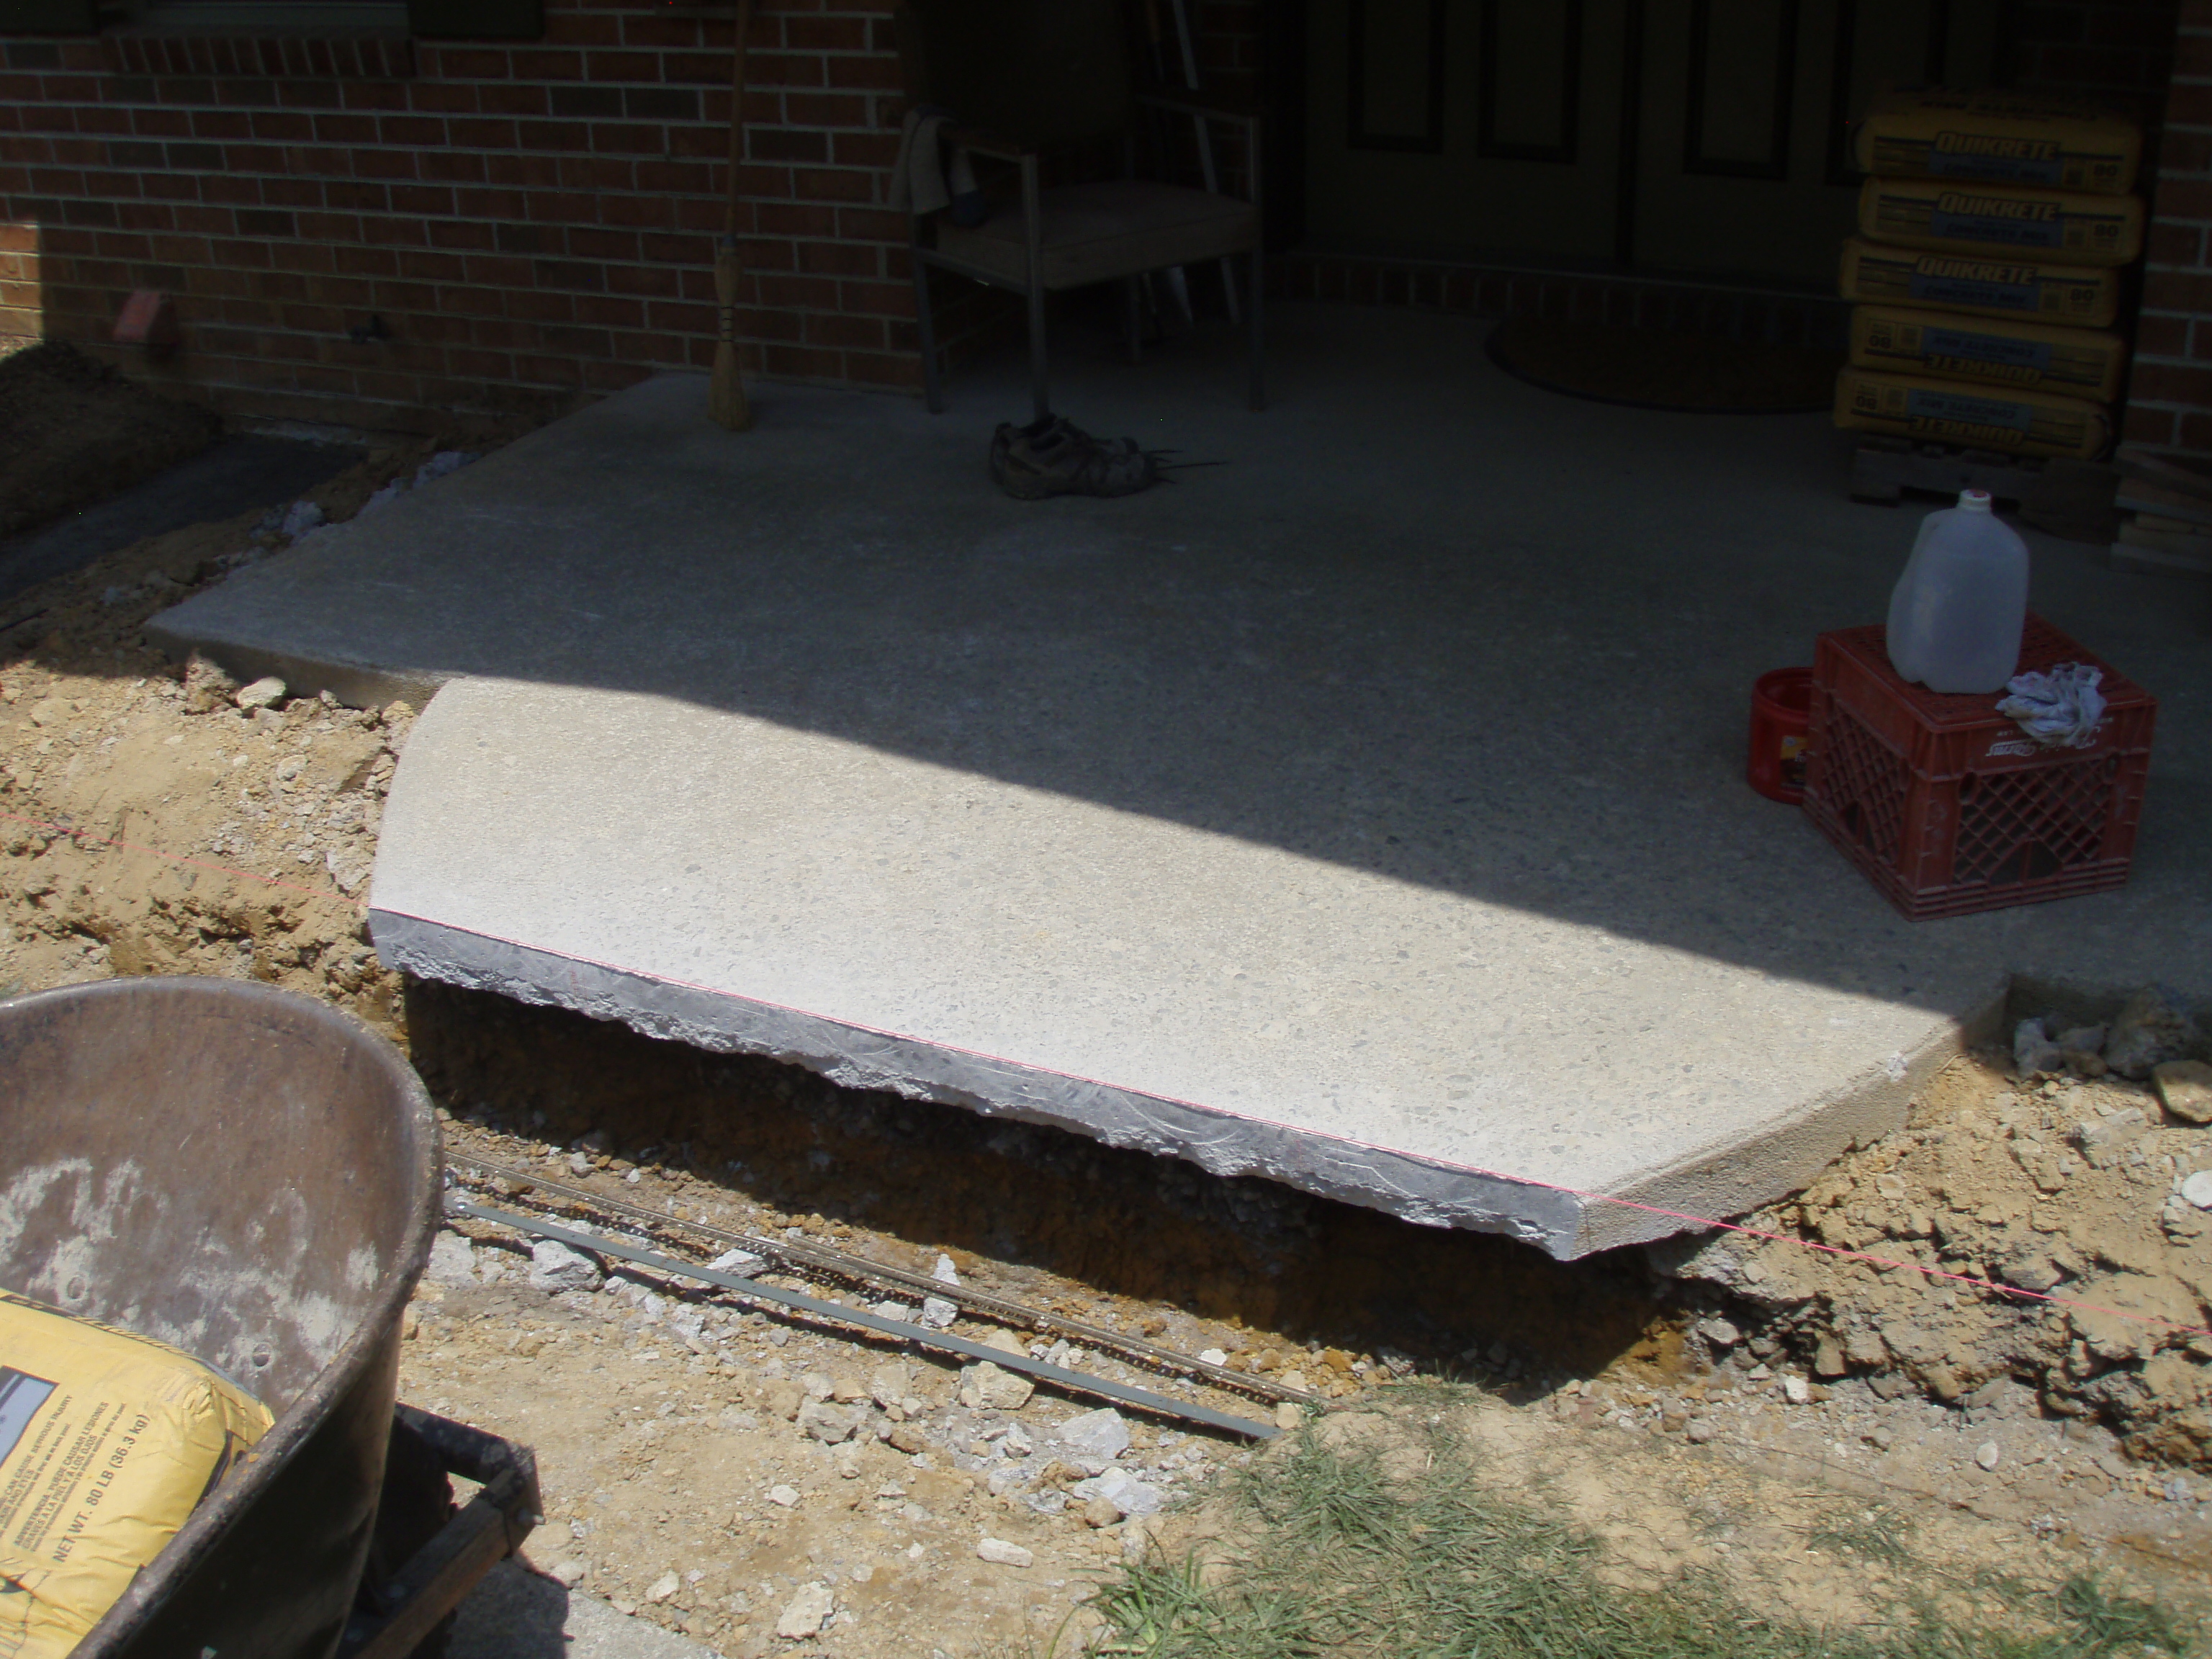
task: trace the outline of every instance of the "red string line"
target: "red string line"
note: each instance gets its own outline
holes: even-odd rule
[[[2136,1314],[2069,1297],[2030,1291],[1990,1280],[1891,1259],[1525,1176],[1510,1175],[1447,1159],[1424,1158],[1421,1163],[1512,1185],[1537,1188],[1686,1222],[1698,1227],[1736,1232],[2014,1297],[2106,1315],[2135,1323],[2161,1327],[2190,1336],[2212,1336],[2212,1328],[2187,1325],[2161,1316]],[[738,998],[720,988],[633,969],[498,935],[478,933],[480,937],[525,951],[729,1000],[742,1000],[898,1042],[909,1042],[1003,1066],[1031,1069],[1025,1063],[986,1051],[821,1014],[757,997]],[[1250,1113],[1231,1114],[1201,1103],[1163,1094],[1148,1097],[1211,1117],[1233,1116],[1312,1139],[1327,1140],[1366,1152],[1405,1156],[1393,1149],[1351,1136],[1303,1128]],[[385,907],[386,913],[458,932],[471,932],[432,918]],[[1127,1094],[1121,1086],[1075,1073],[1054,1073],[1075,1081]]]
[[[28,825],[68,837],[82,844],[91,843],[143,854],[171,863],[223,874],[321,897],[344,898],[336,890],[313,886],[264,875],[210,860],[171,854],[154,848],[98,835],[59,821],[36,818],[12,812],[0,811],[0,820]]]
[[[1471,1165],[1450,1164],[1447,1166],[1472,1175],[1684,1222],[1696,1227],[1736,1233],[1769,1242],[1785,1243],[1886,1269],[1906,1271],[2009,1298],[2020,1298],[2112,1316],[2134,1323],[2159,1326],[2188,1336],[2212,1336],[2212,1327],[2191,1326],[2159,1316],[2136,1314],[2055,1294],[2038,1292],[1991,1280],[1737,1224],[1525,1176],[1510,1175]],[[0,811],[0,819],[34,826],[75,840],[148,854],[177,865],[210,871],[317,896],[344,900],[335,890],[311,886],[91,833],[62,823]],[[1005,1057],[939,1042],[927,1044],[1007,1065],[1019,1064]],[[925,1041],[908,1035],[840,1020],[833,1022],[908,1042]],[[666,982],[720,996],[731,994],[717,988],[652,975]],[[1323,1134],[1316,1136],[1372,1151],[1389,1150],[1352,1137]],[[624,974],[636,971],[584,957],[567,957],[568,960]],[[1213,1115],[1219,1112],[1200,1103],[1161,1097],[1173,1103]],[[501,940],[520,950],[543,951],[514,939]],[[816,1018],[829,1018],[803,1010],[787,1009]],[[1097,1079],[1078,1079],[1103,1087],[1112,1087]],[[436,925],[432,918],[413,918]]]

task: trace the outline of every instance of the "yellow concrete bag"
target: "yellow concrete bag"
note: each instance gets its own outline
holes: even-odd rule
[[[1863,171],[1884,177],[1947,179],[2047,187],[2107,195],[2125,195],[2134,185],[2143,145],[2140,124],[2092,104],[2014,93],[1928,88],[1887,93],[1875,99],[1857,132],[1856,154]]]
[[[2128,354],[2124,341],[2116,333],[2002,319],[1969,319],[1939,311],[1861,305],[1852,313],[1850,362],[1858,368],[1983,384],[2039,388],[2093,399],[2110,399],[2118,389]]]
[[[2041,392],[2002,391],[1923,378],[1875,373],[1848,366],[1839,373],[1834,417],[1836,426],[2014,453],[2096,458],[2108,445],[2112,433],[2108,411],[2096,404]]]
[[[60,1659],[74,1649],[239,1458],[267,1431],[272,1419],[264,1407],[197,1360],[164,1344],[63,1313],[0,1291],[0,1659]]]
[[[2144,225],[2143,206],[2138,198],[1972,184],[1879,178],[1869,179],[1861,195],[1859,229],[1877,242],[1990,258],[2009,255],[2101,267],[2129,264],[2142,251]]]
[[[2049,264],[2016,258],[1978,258],[1881,246],[1855,236],[1845,242],[1840,276],[1841,296],[1855,301],[1907,305],[1982,314],[2027,317],[2070,326],[2101,329],[2112,324],[2118,315],[2119,280],[2114,270]]]

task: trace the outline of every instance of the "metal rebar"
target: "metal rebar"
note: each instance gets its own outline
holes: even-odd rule
[[[947,1285],[929,1276],[818,1244],[800,1245],[659,1212],[509,1166],[448,1150],[447,1162],[568,1200],[572,1203],[655,1226],[684,1228],[723,1245],[842,1277],[877,1283],[948,1300],[966,1312],[981,1313],[1010,1325],[1051,1332],[1152,1366],[1200,1378],[1228,1390],[1324,1410],[1327,1400],[1255,1374],[1235,1371],[1155,1344],[963,1285]]]
[[[996,1348],[930,1328],[676,1260],[625,1243],[447,1196],[447,1212],[510,1228],[532,1236],[554,1240],[575,1249],[628,1261],[672,1276],[690,1279],[740,1294],[866,1328],[901,1340],[933,1347],[1023,1372],[1077,1392],[1096,1395],[1255,1439],[1272,1439],[1280,1431],[1273,1424],[1245,1419]]]

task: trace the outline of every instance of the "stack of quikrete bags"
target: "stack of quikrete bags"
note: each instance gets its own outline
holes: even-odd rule
[[[1861,193],[1859,234],[1844,245],[1841,293],[1855,303],[1849,364],[1839,375],[1835,416],[1838,426],[2014,454],[2097,457],[2110,443],[2127,344],[2112,328],[2119,307],[2121,270],[2141,254],[2146,213],[2134,190],[2142,142],[2136,123],[2092,106],[2008,94],[1933,90],[1893,93],[1877,100],[1857,135],[1858,164],[1871,175]]]

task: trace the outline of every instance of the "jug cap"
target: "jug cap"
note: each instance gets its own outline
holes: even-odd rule
[[[1986,514],[1993,511],[1991,495],[1987,490],[1969,489],[1960,491],[1958,499],[1958,507],[1964,510]]]

